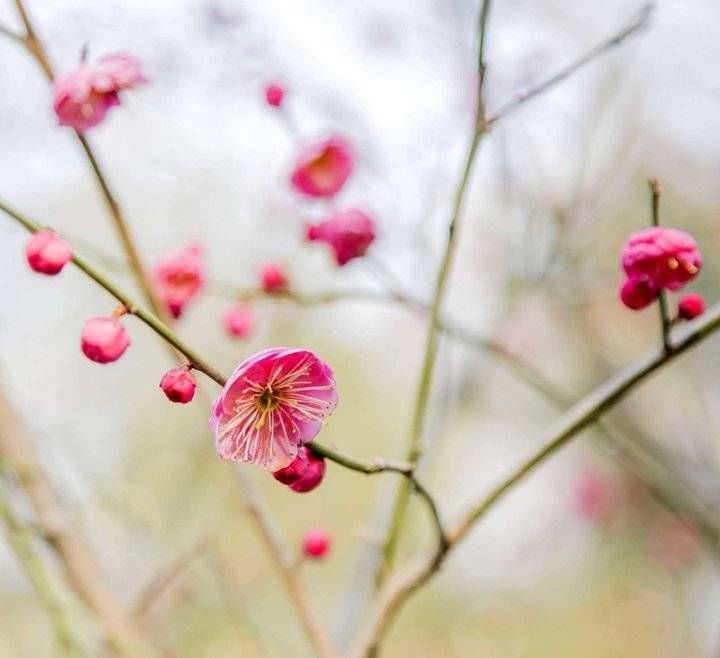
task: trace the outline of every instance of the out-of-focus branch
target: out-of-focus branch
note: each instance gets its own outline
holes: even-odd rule
[[[596,45],[570,64],[537,85],[518,95],[513,99],[488,116],[487,121],[488,127],[491,127],[500,120],[506,117],[527,102],[551,89],[564,81],[586,65],[622,43],[628,38],[649,25],[655,6],[655,2],[651,2],[642,7],[634,19],[612,36]]]
[[[107,643],[128,656],[152,656],[157,655],[129,619],[126,611],[105,581],[93,554],[88,548],[80,530],[72,525],[61,503],[60,498],[44,471],[21,422],[4,396],[0,392],[0,456],[5,472],[15,479],[27,498],[35,515],[34,523],[44,539],[60,558],[66,580],[78,597],[98,619],[103,628]]]
[[[720,304],[715,306],[704,315],[670,337],[670,350],[656,350],[622,370],[577,403],[557,420],[540,439],[540,448],[454,523],[449,525],[447,536],[449,549],[444,553],[436,552],[413,564],[386,584],[381,592],[350,654],[352,658],[365,658],[382,637],[397,612],[409,596],[437,572],[447,555],[502,498],[536,468],[628,395],[640,382],[712,334],[720,328]]]
[[[485,56],[485,43],[491,0],[483,0],[479,14],[478,82],[474,124],[460,178],[456,189],[443,256],[438,270],[426,338],[423,360],[413,411],[408,439],[407,459],[415,465],[421,456],[424,429],[438,349],[439,338],[438,331],[445,293],[456,251],[458,230],[467,190],[479,145],[487,129],[484,99],[484,84],[486,71]],[[410,483],[406,481],[401,484],[397,493],[377,576],[377,583],[382,584],[392,568],[399,538],[409,499]]]
[[[662,343],[665,350],[670,350],[669,335],[672,322],[669,312],[667,297],[665,291],[661,289],[657,293],[657,297],[661,326]],[[659,207],[661,192],[661,187],[658,181],[654,179],[649,181],[649,185],[651,196],[651,221],[653,227],[660,227],[659,212]]]
[[[138,249],[118,202],[87,138],[79,132],[75,131],[78,140],[87,159],[105,202],[119,238],[130,264],[137,282],[147,303],[157,317],[167,320],[167,315],[163,306],[159,303],[150,279],[145,268]],[[15,0],[15,4],[26,33],[16,40],[24,44],[28,51],[34,58],[43,71],[49,82],[54,82],[55,74],[46,50],[34,27],[24,4],[23,0]]]
[[[93,658],[97,656],[77,634],[77,627],[67,604],[61,595],[59,583],[52,569],[41,557],[33,544],[37,536],[34,531],[26,525],[16,516],[4,484],[0,483],[0,516],[5,527],[5,533],[9,546],[29,579],[47,611],[51,621],[56,639],[58,654],[61,658]]]

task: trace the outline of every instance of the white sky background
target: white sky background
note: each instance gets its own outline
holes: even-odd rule
[[[105,2],[29,0],[29,9],[59,71],[74,65],[85,42],[92,56],[121,49],[137,53],[144,61],[153,83],[130,95],[91,136],[145,254],[150,260],[199,236],[205,246],[213,277],[252,283],[256,265],[267,258],[288,258],[296,279],[307,288],[323,289],[329,275],[340,285],[374,282],[359,266],[334,274],[320,252],[296,257],[299,220],[324,212],[321,206],[298,202],[285,183],[295,145],[262,101],[262,87],[268,79],[278,79],[288,86],[287,105],[303,136],[309,139],[336,130],[350,137],[359,151],[359,169],[338,200],[340,205],[360,204],[374,211],[383,230],[376,251],[419,296],[429,290],[472,117],[476,3],[447,0],[261,0],[243,2],[187,0]],[[506,223],[497,194],[503,171],[530,198],[549,203],[569,196],[591,134],[599,133],[588,167],[588,185],[614,171],[620,181],[607,191],[611,199],[625,194],[623,172],[668,178],[688,197],[709,206],[720,206],[720,4],[715,0],[661,0],[651,28],[587,68],[560,89],[528,106],[496,130],[477,167],[451,305],[470,323],[483,328],[498,314],[496,284],[505,274],[492,267],[478,282],[470,278],[486,239],[492,244]],[[81,363],[76,343],[82,318],[111,311],[104,295],[84,285],[76,274],[63,275],[61,284],[29,276],[21,254],[26,234],[0,217],[0,381],[39,432],[75,496],[82,497],[87,482],[111,472],[126,404],[85,388],[67,392],[66,378],[99,380],[93,365]],[[0,196],[35,218],[114,250],[117,244],[71,133],[55,126],[49,91],[38,69],[16,45],[0,39]],[[625,24],[642,3],[625,0],[497,0],[491,19],[488,56],[488,106],[491,111]],[[348,326],[347,340],[372,337],[395,345],[399,360],[413,363],[408,344],[392,338],[371,309],[360,318],[338,309],[331,317]],[[523,521],[488,522],[485,532],[500,537],[540,517],[531,504]],[[133,370],[121,362],[103,374],[103,387],[122,386]],[[595,110],[599,87],[612,89],[618,101],[600,116]],[[163,361],[152,341],[134,332],[138,342],[160,369]],[[0,0],[0,21],[16,25],[10,0]],[[611,158],[623,144],[630,123],[633,141],[620,164]],[[188,331],[202,336],[202,322],[191,319]],[[490,462],[502,466],[509,457],[502,449]],[[485,302],[466,308],[466,297]],[[498,561],[509,544],[498,542]]]

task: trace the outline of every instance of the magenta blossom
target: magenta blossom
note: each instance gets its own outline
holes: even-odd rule
[[[704,298],[700,295],[695,293],[688,293],[681,298],[678,304],[678,318],[685,320],[691,320],[701,315],[705,310],[706,306]]]
[[[54,109],[60,125],[70,126],[78,131],[83,132],[101,122],[112,107],[120,104],[119,91],[132,88],[148,81],[142,71],[140,59],[129,53],[121,52],[102,56],[93,64],[83,63],[77,68],[57,78],[54,85]]]
[[[160,382],[160,387],[170,401],[184,404],[190,402],[194,396],[197,384],[195,379],[189,371],[189,367],[185,366],[181,366],[167,371],[163,376]]]
[[[702,265],[702,257],[695,241],[688,233],[675,229],[663,227],[653,227],[630,235],[623,249],[621,261],[623,268],[629,279],[645,280],[649,286],[656,290],[667,289],[673,291],[679,290],[696,276]]]
[[[160,299],[174,318],[180,317],[185,307],[202,289],[205,283],[205,270],[202,255],[202,250],[199,245],[193,244],[166,256],[154,267],[153,278],[157,294]]]
[[[34,234],[27,244],[25,250],[27,262],[34,271],[48,275],[57,275],[73,257],[73,253],[69,244],[62,238],[49,229],[44,229]]]
[[[645,276],[640,278],[627,278],[620,288],[620,298],[624,305],[633,310],[640,310],[646,307],[657,299],[657,291]]]
[[[332,197],[341,189],[353,171],[355,158],[349,143],[343,138],[336,136],[325,141],[309,145],[302,150],[295,165],[291,178],[292,185],[302,194],[313,197]]]
[[[338,400],[335,380],[331,368],[311,351],[303,349],[273,348],[258,353],[243,362],[236,368],[213,407],[210,426],[215,435],[216,448],[220,456],[226,459],[249,462],[268,470],[275,471],[289,465],[298,453],[299,446],[312,440],[319,432],[325,419],[333,412]]]
[[[88,320],[84,325],[81,336],[81,348],[86,357],[95,362],[104,364],[118,360],[124,353],[130,344],[130,335],[118,318],[114,317],[98,317]]]
[[[275,262],[269,262],[262,266],[260,273],[260,286],[264,291],[269,293],[286,291],[288,287],[288,279],[283,265]]]
[[[310,224],[306,228],[306,238],[311,241],[324,241],[330,246],[334,254],[337,265],[342,266],[352,259],[363,256],[376,236],[375,224],[372,218],[358,209],[350,209],[350,210],[334,213],[328,220],[314,225]]]

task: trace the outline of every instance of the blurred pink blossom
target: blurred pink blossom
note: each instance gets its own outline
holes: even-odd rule
[[[690,566],[699,558],[700,548],[700,535],[698,529],[686,520],[676,516],[663,515],[650,529],[647,538],[648,554],[660,565],[669,570],[674,570]]]
[[[376,236],[375,224],[372,218],[358,209],[352,209],[334,213],[328,220],[315,224],[309,224],[306,228],[306,236],[309,241],[325,241],[332,249],[338,266],[342,266],[352,259],[363,256]]]
[[[234,371],[214,404],[210,424],[216,439],[216,448],[221,457],[235,461],[251,462],[267,470],[275,471],[289,465],[295,459],[300,445],[310,441],[318,434],[326,418],[333,412],[338,400],[335,379],[330,367],[311,351],[303,349],[273,348],[258,353],[242,362]]]
[[[327,140],[309,145],[303,148],[296,162],[290,181],[297,191],[310,197],[332,197],[341,189],[353,171],[354,165],[354,154],[348,142],[343,137],[335,136]]]
[[[657,291],[650,283],[646,277],[636,278],[632,277],[625,280],[620,289],[620,298],[624,305],[633,310],[639,310],[645,308],[657,299]]]
[[[612,473],[592,465],[586,465],[582,469],[573,486],[573,505],[578,514],[587,520],[600,526],[607,526],[616,518],[622,506],[624,495],[623,488],[617,477]]]
[[[288,289],[288,281],[284,266],[281,263],[271,262],[266,264],[261,268],[260,275],[260,287],[266,292],[279,292]]]
[[[102,56],[93,64],[83,63],[78,67],[58,77],[54,84],[54,109],[60,125],[70,126],[78,131],[83,132],[101,122],[112,107],[120,104],[119,91],[132,88],[148,81],[142,71],[140,59],[129,53],[121,52]]]
[[[159,260],[153,272],[153,278],[156,291],[160,299],[174,318],[180,317],[186,305],[201,291],[205,284],[205,269],[202,257],[202,250],[198,244],[192,244],[180,250],[172,253]]]
[[[280,107],[283,101],[285,90],[281,85],[274,83],[268,85],[265,90],[265,97],[268,104],[273,107]]]
[[[314,559],[320,559],[325,557],[330,550],[332,542],[330,534],[323,528],[311,528],[305,535],[303,541],[303,552],[305,556]]]
[[[676,229],[663,227],[653,227],[642,231],[632,233],[623,248],[621,261],[623,268],[629,279],[646,280],[654,290],[667,289],[673,291],[680,289],[696,276],[702,265],[702,257],[694,239],[687,233]]]
[[[699,316],[704,312],[706,307],[704,298],[700,295],[695,293],[688,293],[681,298],[678,304],[678,317],[685,320],[691,320]]]

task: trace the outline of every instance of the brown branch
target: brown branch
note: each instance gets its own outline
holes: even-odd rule
[[[129,656],[153,656],[157,655],[131,621],[123,605],[115,596],[105,580],[94,556],[88,548],[79,528],[73,526],[61,503],[60,498],[42,467],[21,422],[4,396],[0,392],[0,458],[6,471],[11,473],[26,496],[35,515],[34,523],[44,538],[60,558],[66,580],[78,597],[100,620],[107,642]]]
[[[539,442],[541,447],[457,521],[449,526],[447,536],[449,547],[445,553],[437,552],[412,565],[388,583],[382,591],[374,608],[368,616],[366,623],[351,652],[352,658],[364,658],[387,630],[395,614],[411,595],[437,572],[448,554],[493,507],[511,490],[536,468],[630,393],[640,382],[712,334],[720,328],[720,303],[697,320],[677,331],[675,336],[671,336],[669,352],[664,349],[654,351],[625,368],[578,402],[564,414],[544,433]]]

